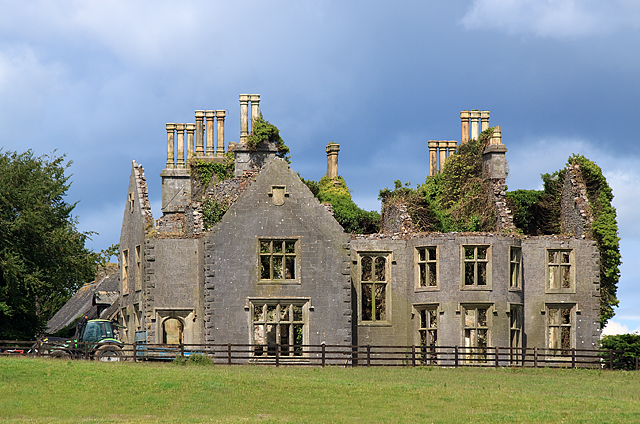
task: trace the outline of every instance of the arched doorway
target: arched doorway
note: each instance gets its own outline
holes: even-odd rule
[[[167,318],[163,323],[162,328],[163,332],[162,344],[181,344],[183,341],[183,333],[184,327],[182,321],[176,318]]]

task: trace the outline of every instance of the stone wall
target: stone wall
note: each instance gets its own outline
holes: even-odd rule
[[[593,218],[591,211],[591,206],[587,197],[586,187],[582,177],[580,166],[577,164],[567,166],[564,179],[561,195],[561,226],[564,234],[581,236],[590,229]]]

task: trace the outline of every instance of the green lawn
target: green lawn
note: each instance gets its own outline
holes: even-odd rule
[[[120,422],[143,423],[255,422],[266,423],[300,422],[353,423],[459,423],[477,422],[568,423],[603,423],[640,422],[640,372],[548,369],[402,368],[307,368],[252,366],[182,366],[153,363],[108,363],[5,357],[0,359],[0,423],[105,423]]]

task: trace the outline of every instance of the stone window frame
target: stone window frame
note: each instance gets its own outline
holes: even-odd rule
[[[309,312],[311,309],[309,298],[249,298],[245,309],[249,311],[249,338],[250,344],[255,345],[261,344],[266,348],[253,347],[251,356],[257,359],[267,359],[275,356],[275,349],[269,348],[268,341],[263,344],[256,342],[256,326],[265,325],[276,325],[276,330],[275,337],[277,342],[270,346],[281,346],[280,342],[282,338],[281,330],[283,325],[289,325],[287,338],[290,340],[296,337],[295,325],[302,325],[302,344],[291,343],[287,344],[288,348],[284,351],[280,351],[280,355],[290,359],[303,358],[308,357],[308,349],[304,346],[309,345]],[[282,305],[286,305],[288,309],[288,319],[282,319],[281,311]],[[301,319],[296,319],[294,307],[300,307],[302,316]],[[269,319],[269,306],[273,307],[275,321]],[[256,312],[256,306],[260,306],[262,313],[262,320]],[[266,330],[262,337],[266,338]]]
[[[487,353],[492,344],[493,317],[496,313],[495,305],[491,302],[465,302],[459,304],[458,311],[460,313],[462,357],[469,363],[486,363],[488,358]],[[475,331],[476,337],[476,342],[472,345],[467,343],[467,330],[471,331]],[[473,325],[467,326],[467,311],[472,310],[476,311]],[[484,346],[478,346],[478,331],[486,331],[485,339],[486,339]],[[480,325],[477,319],[480,315],[477,310],[485,310],[485,325]]]
[[[552,351],[548,349],[547,353],[549,357],[566,356],[571,356],[571,349],[576,348],[576,327],[577,315],[579,311],[576,303],[546,303],[544,311],[546,317],[545,322],[545,346],[549,349],[561,349]],[[567,344],[563,345],[562,337],[565,329],[569,330],[566,338]],[[568,322],[564,322],[561,310],[568,310],[568,314],[563,317],[568,317]],[[558,329],[556,335],[552,337],[552,329]],[[551,311],[558,310],[557,316]]]
[[[460,290],[469,290],[492,291],[492,252],[493,248],[492,244],[478,243],[480,244],[460,244]],[[465,285],[466,271],[466,263],[471,263],[475,264],[474,269],[474,284]],[[477,275],[478,277],[478,264],[485,264],[485,279],[486,285],[478,284]],[[485,259],[481,259],[477,258],[477,248],[486,248],[486,255]],[[467,259],[465,253],[465,249],[474,247],[474,259]]]
[[[135,248],[135,291],[142,291],[142,252],[141,245],[136,245]]]
[[[300,271],[301,269],[299,257],[300,247],[300,237],[258,237],[257,242],[257,278],[259,284],[277,284],[281,285],[296,284],[301,284]],[[284,278],[281,279],[275,278],[262,279],[263,270],[262,265],[263,258],[269,257],[270,268],[269,273],[273,278],[273,261],[274,257],[282,256],[283,260],[283,277],[286,271],[286,259],[293,257],[294,262],[293,266],[294,278],[290,279]],[[282,253],[274,252],[273,243],[279,241],[283,243],[290,242],[294,242],[294,252],[286,253],[286,243]],[[264,242],[270,243],[270,253],[263,252],[262,246]]]
[[[509,291],[522,291],[522,279],[523,271],[522,250],[522,246],[515,246],[511,245],[509,248]],[[516,253],[515,258],[514,253]]]
[[[123,295],[127,295],[129,292],[129,249],[124,249],[122,252],[121,274],[122,290]]]
[[[365,326],[391,326],[391,284],[392,280],[391,273],[391,264],[393,260],[393,251],[357,251],[357,302],[358,324]],[[371,319],[363,319],[363,284],[372,284],[372,293],[374,293],[377,286],[384,286],[384,318],[376,319],[375,308],[375,296],[371,296]],[[373,274],[375,274],[374,266],[375,260],[372,263],[372,281],[367,280],[363,283],[362,278],[363,273],[362,266],[362,261],[364,257],[376,258],[380,257],[385,259],[384,276],[384,281],[376,280]]]
[[[514,349],[523,347],[524,321],[524,305],[521,303],[512,303],[508,302],[509,329],[509,347]],[[513,364],[519,364],[521,360],[521,355],[516,351],[510,351],[510,362]]]
[[[546,248],[544,252],[545,274],[545,293],[576,293],[576,278],[575,253],[573,248]],[[550,256],[551,252],[559,252],[558,259],[552,262]],[[568,287],[562,287],[563,274],[568,277]],[[560,287],[554,288],[551,287],[551,281],[552,277]],[[568,253],[568,262],[564,262],[562,253]],[[567,267],[569,271],[564,271]],[[558,270],[554,272],[555,268]]]
[[[127,200],[129,212],[132,213],[134,212],[134,198],[135,200],[134,193],[129,191]]]
[[[441,303],[421,303],[412,305],[412,316],[417,319],[414,324],[414,335],[415,344],[419,351],[422,364],[436,364],[436,348],[438,345],[438,332],[440,325],[440,316],[442,312]],[[428,337],[429,342],[434,341],[429,344],[425,344],[425,340]]]
[[[432,291],[440,291],[440,274],[439,270],[440,258],[439,259],[440,250],[438,245],[426,245],[424,246],[416,246],[414,250],[414,256],[415,270],[414,274],[415,288],[415,292]],[[425,268],[425,273],[431,275],[432,267],[426,265],[432,265],[435,270],[435,285],[427,285],[425,286],[421,285],[422,279],[422,269]],[[435,259],[430,259],[430,253],[428,257],[426,252],[430,250],[435,250]],[[425,251],[424,260],[422,260],[421,251]]]

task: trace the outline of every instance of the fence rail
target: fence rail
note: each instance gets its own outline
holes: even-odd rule
[[[475,348],[455,346],[425,346],[327,345],[266,345],[244,344],[149,344],[143,343],[123,344],[119,346],[82,342],[64,347],[58,342],[0,340],[0,355],[44,356],[80,359],[121,360],[134,360],[138,361],[157,360],[169,361],[181,356],[187,358],[196,354],[208,355],[215,363],[232,365],[249,364],[300,366],[433,366],[456,367],[466,366],[485,367],[537,367],[619,369],[638,369],[638,359],[630,352],[619,350],[589,349],[564,349],[491,347]]]

